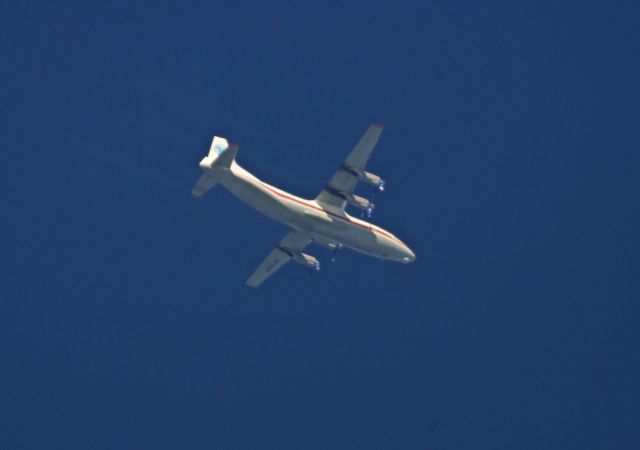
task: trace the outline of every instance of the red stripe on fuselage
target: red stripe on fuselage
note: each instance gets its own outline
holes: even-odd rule
[[[290,200],[308,207],[325,213],[345,222],[355,225],[364,229],[368,229],[385,236],[393,240],[406,248],[406,245],[393,236],[379,229],[375,228],[369,224],[365,225],[361,223],[353,221],[347,218],[328,211],[301,199],[290,196],[280,192],[265,183],[258,180],[255,180],[266,189],[280,197]]]

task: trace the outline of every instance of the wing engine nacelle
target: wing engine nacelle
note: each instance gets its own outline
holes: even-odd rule
[[[373,209],[374,207],[373,203],[369,200],[363,197],[356,195],[351,192],[342,191],[334,190],[330,190],[331,193],[343,199],[350,205],[358,208],[364,210]]]
[[[366,171],[362,169],[354,168],[349,167],[348,170],[352,173],[357,176],[359,180],[365,182],[369,184],[378,187],[382,191],[384,187],[385,182],[379,176]]]
[[[299,252],[292,252],[291,257],[294,261],[305,266],[313,269],[319,272],[320,268],[320,263],[318,259],[310,255],[297,251]]]
[[[359,208],[363,210],[367,210],[369,208],[373,208],[373,204],[367,199],[357,195],[350,193],[343,192],[342,195],[349,204],[355,207]]]

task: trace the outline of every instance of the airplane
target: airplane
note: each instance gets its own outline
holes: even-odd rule
[[[199,197],[217,184],[221,184],[238,198],[266,216],[291,228],[245,283],[249,286],[257,287],[290,260],[294,261],[317,271],[321,269],[318,259],[302,252],[312,241],[333,251],[333,261],[338,250],[345,247],[376,258],[407,264],[413,262],[416,257],[409,247],[391,233],[373,224],[349,215],[346,211],[347,204],[367,212],[367,217],[371,217],[374,205],[368,200],[353,193],[359,180],[372,185],[381,193],[385,188],[385,182],[378,176],[365,171],[366,164],[383,130],[382,125],[374,124],[369,128],[325,187],[314,200],[304,199],[265,183],[240,166],[236,161],[238,146],[221,137],[214,136],[208,155],[200,161],[199,166],[203,172],[192,191],[192,195]]]

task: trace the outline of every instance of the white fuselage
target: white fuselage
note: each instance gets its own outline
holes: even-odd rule
[[[229,169],[225,169],[220,178],[220,182],[237,197],[271,219],[285,224],[297,230],[308,233],[316,243],[332,248],[344,246],[368,255],[383,259],[406,263],[412,262],[415,258],[414,253],[401,241],[391,233],[376,226],[348,215],[345,211],[331,210],[312,200],[303,199],[263,182],[241,167],[234,161]]]

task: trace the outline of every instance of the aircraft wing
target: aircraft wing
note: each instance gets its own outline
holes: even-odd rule
[[[287,262],[292,258],[295,260],[311,267],[315,267],[318,263],[316,259],[308,255],[303,254],[302,251],[312,240],[308,235],[296,230],[290,230],[279,243],[277,247],[272,250],[266,258],[246,282],[246,284],[252,287],[257,287]]]
[[[376,185],[380,185],[384,183],[380,178],[364,171],[369,158],[383,130],[383,125],[375,124],[370,126],[367,131],[356,145],[338,170],[316,199],[320,203],[326,206],[331,206],[337,209],[344,210],[347,203],[353,204],[353,192],[358,180],[363,180]],[[355,205],[363,208],[367,205]]]

